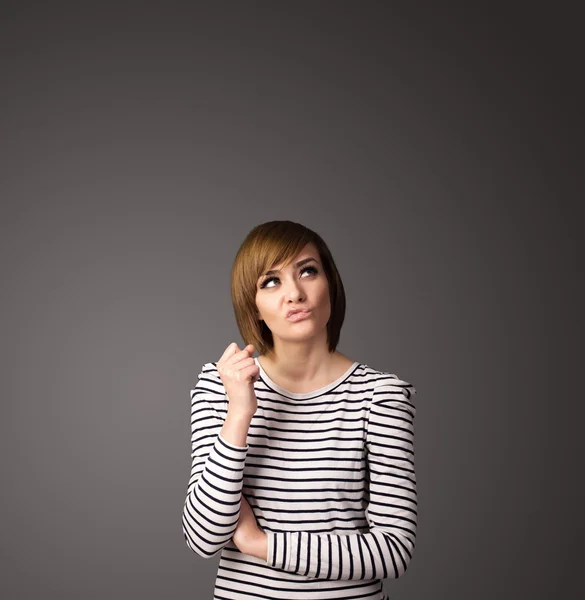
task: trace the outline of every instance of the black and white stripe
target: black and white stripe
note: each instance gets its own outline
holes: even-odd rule
[[[228,401],[214,362],[203,366],[191,394],[191,420],[192,466],[182,518],[185,541],[191,550],[205,558],[221,553],[214,598],[218,600],[250,598],[268,599],[351,598],[382,600],[386,596],[380,580],[400,577],[406,570],[414,552],[417,518],[417,502],[414,451],[415,387],[395,375],[358,363],[336,383],[310,394],[286,394],[264,374],[255,385],[258,407],[250,426],[246,446],[240,448],[228,442],[219,434],[227,413]],[[267,562],[241,553],[231,540],[237,525],[242,492],[247,499],[268,539]]]

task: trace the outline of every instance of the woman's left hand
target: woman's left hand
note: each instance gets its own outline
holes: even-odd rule
[[[242,553],[254,556],[263,560],[267,560],[267,536],[264,532],[258,525],[254,513],[242,492],[241,499],[240,518],[232,539],[234,543]]]

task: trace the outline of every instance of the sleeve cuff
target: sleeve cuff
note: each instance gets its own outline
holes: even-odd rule
[[[227,448],[240,454],[248,452],[249,446],[247,443],[245,446],[238,446],[228,442],[219,432],[218,437],[221,443]]]

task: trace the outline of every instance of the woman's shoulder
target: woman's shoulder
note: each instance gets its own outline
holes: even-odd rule
[[[210,376],[219,378],[219,373],[217,367],[217,362],[205,362],[201,367],[198,377],[200,378],[206,376]]]
[[[217,392],[223,394],[225,390],[223,383],[219,375],[216,362],[206,362],[201,367],[197,375],[197,381],[194,387],[191,391],[192,396],[200,390],[205,390],[211,392]]]
[[[377,369],[362,362],[363,375],[371,382],[374,394],[382,394],[385,392],[391,393],[396,392],[400,392],[410,399],[416,394],[416,389],[414,385],[390,370]]]

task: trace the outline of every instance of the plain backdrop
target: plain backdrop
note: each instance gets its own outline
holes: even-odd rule
[[[254,226],[268,220],[291,219],[319,232],[331,249],[346,288],[347,310],[339,349],[352,359],[398,375],[417,387],[416,452],[419,509],[416,552],[405,576],[384,583],[393,600],[578,597],[584,551],[583,372],[583,226],[582,31],[575,6],[504,3],[264,2],[6,3],[1,17],[0,167],[1,353],[0,472],[0,597],[8,599],[211,599],[219,556],[206,561],[186,548],[180,520],[190,469],[190,394],[203,363],[217,360],[232,340],[242,345],[230,298],[230,269],[239,245]]]

